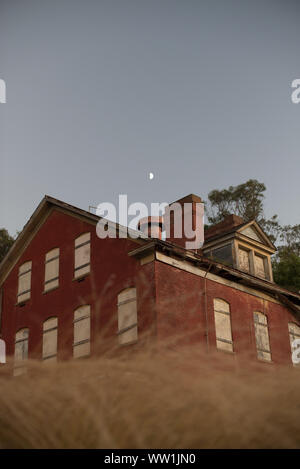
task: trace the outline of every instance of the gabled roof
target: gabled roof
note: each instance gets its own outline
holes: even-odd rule
[[[47,195],[45,195],[17,238],[12,246],[0,264],[0,285],[3,283],[7,276],[18,260],[40,227],[54,208],[65,212],[73,216],[83,219],[91,224],[96,225],[100,218],[102,218],[88,211],[79,208]],[[140,239],[146,239],[146,237],[140,235],[139,239],[130,238],[134,241],[141,243]],[[118,224],[114,224],[113,222],[109,222],[116,226],[117,231],[118,230],[126,229]],[[128,229],[129,233],[135,230],[129,230]]]
[[[271,249],[277,250],[276,249],[276,248],[272,242],[271,243],[270,239],[260,226],[255,220],[253,220],[246,223],[239,227],[236,227],[236,232],[240,233],[242,235],[255,240],[262,243],[266,245]]]
[[[87,218],[90,222],[97,223],[99,217],[89,212],[80,209],[54,198],[47,195],[45,195],[34,212],[25,225],[12,246],[0,264],[0,283],[1,285],[9,273],[38,229],[45,220],[54,206],[68,211],[72,213]]]
[[[204,248],[209,244],[213,244],[223,238],[237,233],[243,237],[246,237],[250,239],[265,245],[271,250],[275,252],[276,248],[267,235],[256,221],[252,220],[248,222],[244,222],[241,218],[234,215],[229,215],[224,221],[217,224],[207,229],[204,234],[205,239]]]
[[[141,246],[128,255],[139,255],[139,253],[144,253],[146,249],[158,248],[172,255],[181,257],[204,268],[214,272],[218,275],[224,277],[229,278],[238,283],[242,282],[268,292],[272,294],[289,307],[296,315],[300,320],[300,310],[298,305],[300,304],[300,295],[268,282],[220,263],[167,241],[149,238],[141,233],[139,238],[129,238]],[[0,265],[0,285],[1,285],[22,254],[33,237],[53,209],[57,209],[85,220],[92,224],[96,225],[100,217],[90,212],[66,203],[50,196],[46,195],[42,200],[26,224]],[[245,230],[249,228],[254,229],[270,246],[274,247],[267,236],[255,221],[251,221],[247,223],[238,224],[229,232],[231,233],[238,232],[242,235]],[[227,232],[213,238],[208,241],[230,234]],[[125,228],[115,223],[117,230],[123,230]],[[130,235],[133,230],[128,230]]]
[[[235,227],[243,225],[245,223],[243,219],[235,214],[231,214],[231,215],[226,216],[222,221],[209,227],[205,230],[205,239],[209,239],[214,238],[219,235],[231,232]]]

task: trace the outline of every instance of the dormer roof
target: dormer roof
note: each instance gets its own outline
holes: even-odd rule
[[[245,222],[242,218],[232,214],[227,217],[221,222],[207,229],[204,234],[205,239],[204,248],[215,244],[219,244],[221,240],[229,238],[237,238],[241,240],[247,241],[252,244],[260,244],[262,246],[272,254],[276,251],[276,248],[267,235],[255,220]]]

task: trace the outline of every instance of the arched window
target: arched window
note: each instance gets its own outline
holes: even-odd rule
[[[57,349],[58,327],[58,321],[57,317],[52,317],[48,319],[43,323],[43,345],[42,358],[48,362],[57,360]]]
[[[0,363],[5,364],[6,362],[6,345],[4,340],[0,339]]]
[[[53,289],[59,286],[59,255],[60,251],[59,248],[55,248],[48,252],[45,257],[45,272],[44,291],[48,291]]]
[[[18,282],[18,288],[17,303],[21,303],[29,299],[30,299],[31,293],[31,279],[32,261],[28,261],[21,265],[19,269]]]
[[[229,303],[224,300],[215,297],[214,302],[214,313],[216,333],[216,342],[217,348],[223,350],[233,352],[233,344],[231,327],[230,308]]]
[[[291,350],[291,354],[293,354],[294,350],[299,348],[299,345],[293,345],[293,343],[297,338],[299,341],[300,337],[300,326],[294,323],[289,323],[288,325],[290,342]],[[300,366],[300,364],[294,363],[294,365]]]
[[[76,309],[74,313],[74,333],[73,354],[74,358],[84,357],[90,355],[90,305],[85,305]]]
[[[22,374],[26,372],[26,368],[25,364],[28,358],[28,350],[29,332],[29,328],[23,328],[16,333],[15,342],[15,351],[14,360],[15,358],[14,367],[14,375],[16,376]]]
[[[262,360],[271,361],[271,354],[269,337],[268,326],[267,316],[260,312],[254,312],[254,321],[255,333],[257,353],[257,357]]]
[[[88,274],[90,271],[90,253],[91,255],[90,246],[90,240],[91,236],[90,232],[80,235],[75,241],[75,249],[74,278],[78,278]]]
[[[123,345],[131,343],[136,342],[138,338],[137,315],[137,309],[136,288],[127,288],[119,293],[118,298],[118,329],[119,343]]]

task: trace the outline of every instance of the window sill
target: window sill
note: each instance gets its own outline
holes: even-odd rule
[[[60,286],[55,286],[57,287],[54,287],[48,290],[45,290],[41,293],[44,295],[58,289],[59,287]]]
[[[23,307],[24,306],[30,301],[30,298],[26,300],[15,304],[15,306]]]
[[[91,357],[91,353],[88,353],[90,354],[86,355],[74,357],[74,354],[72,357],[73,360],[77,360],[88,359]]]
[[[270,364],[274,364],[274,363],[271,359],[271,361],[259,358],[257,358],[257,361],[260,363]]]
[[[236,352],[235,351],[231,351],[218,348],[216,348],[217,352],[221,353],[225,353],[231,355],[236,355]]]
[[[89,276],[91,274],[89,273],[85,274],[82,274],[84,275],[78,277],[74,277],[72,280],[72,282],[77,282],[75,281],[79,282],[85,280],[85,278]]]
[[[138,339],[136,340],[125,343],[119,343],[118,345],[121,347],[125,347],[129,345],[134,345],[138,343],[139,342]]]
[[[253,273],[255,274],[251,274],[253,275],[257,278],[261,280],[262,280],[266,281],[271,282],[270,278],[261,276],[257,274]]]

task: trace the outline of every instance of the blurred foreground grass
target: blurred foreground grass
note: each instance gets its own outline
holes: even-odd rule
[[[267,364],[264,368],[236,366],[232,358],[220,353],[208,355],[191,346],[175,350],[146,348],[142,351],[131,349],[120,356],[107,356],[63,362],[54,365],[40,362],[28,362],[27,374],[12,378],[7,372],[9,365],[0,367],[0,448],[230,448],[300,448],[300,370],[291,368],[275,368]]]

